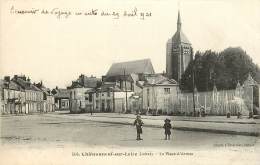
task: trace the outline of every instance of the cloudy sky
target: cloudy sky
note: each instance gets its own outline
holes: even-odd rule
[[[241,46],[252,58],[255,63],[260,64],[260,0],[251,0],[250,3],[245,0],[228,1],[220,0],[166,0],[162,1],[158,0],[112,0],[92,2],[85,0],[77,0],[73,1],[57,0],[54,2],[51,0],[1,0],[1,33],[0,74],[2,78],[4,75],[25,74],[30,76],[33,81],[38,81],[42,80],[47,87],[65,87],[80,74],[93,75],[99,77],[106,74],[110,66],[113,62],[117,62],[147,58],[151,59],[156,72],[161,72],[165,70],[166,50],[166,43],[169,38],[173,36],[178,26],[176,26],[178,9],[180,9],[182,22],[182,29],[192,44],[195,51],[199,50],[202,51],[209,49],[220,51],[230,46],[234,47]],[[83,15],[76,16],[74,12],[90,12],[97,9],[98,16]],[[100,16],[102,11],[110,13],[114,12],[119,14],[119,19],[113,19],[117,16]],[[123,16],[125,10],[130,14],[136,7],[138,16],[128,17]],[[65,18],[64,14],[59,18],[54,13],[59,11],[72,13]],[[25,11],[37,9],[36,14],[18,14],[19,11]],[[42,9],[49,11],[49,14],[41,14]],[[143,21],[140,16],[141,13],[147,14]]]

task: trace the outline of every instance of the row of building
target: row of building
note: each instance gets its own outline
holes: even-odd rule
[[[1,103],[0,105],[2,114],[13,114],[22,113],[27,114],[41,112],[52,112],[56,110],[70,110],[71,113],[99,112],[135,113],[138,111],[148,111],[154,109],[159,109],[166,113],[171,112],[172,108],[169,104],[173,104],[171,100],[177,100],[178,91],[178,86],[177,82],[164,76],[164,74],[157,74],[155,73],[150,59],[144,59],[140,60],[118,63],[113,63],[106,75],[101,78],[97,78],[93,76],[87,76],[82,74],[65,89],[57,87],[51,90],[51,89],[45,87],[42,82],[36,83],[32,83],[30,79],[24,75],[15,75],[11,78],[10,76],[5,76],[0,82]]]
[[[177,97],[179,90],[177,82],[164,76],[164,74],[159,74],[155,73],[150,59],[138,60],[112,64],[107,74],[100,79],[92,76],[88,77],[84,75],[80,75],[76,81],[72,81],[72,85],[62,90],[67,90],[67,98],[61,97],[58,101],[57,96],[55,99],[57,104],[66,104],[72,113],[93,112],[106,112],[129,113],[135,113],[138,111],[142,111],[145,113],[153,109],[160,109],[164,112],[170,113],[173,109],[169,104]],[[63,109],[66,107],[59,107]]]
[[[248,78],[241,87],[239,83],[235,90],[217,91],[215,86],[213,91],[203,92],[198,92],[195,88],[195,94],[193,99],[192,93],[184,93],[180,91],[178,83],[173,79],[167,78],[164,73],[155,73],[150,59],[142,59],[144,60],[131,61],[119,63],[113,63],[106,75],[101,78],[97,78],[93,76],[88,77],[82,74],[65,89],[57,87],[51,90],[45,87],[42,82],[38,83],[31,83],[31,80],[25,76],[21,76],[15,75],[12,79],[8,76],[4,77],[0,82],[0,91],[1,95],[0,102],[1,113],[4,114],[8,113],[13,114],[22,113],[26,114],[44,112],[52,112],[56,110],[70,110],[71,113],[92,113],[105,112],[128,113],[163,114],[189,114],[193,113],[193,102],[195,102],[196,111],[199,112],[202,106],[209,114],[216,115],[224,115],[229,112],[234,115],[243,110],[244,115],[253,110],[253,102],[254,98],[253,87],[256,83],[249,74]],[[257,100],[259,106],[259,97]]]
[[[230,90],[218,91],[215,86],[213,91],[203,92],[199,92],[195,89],[194,99],[191,93],[185,93],[180,90],[177,81],[166,77],[164,73],[155,73],[150,59],[144,59],[142,60],[131,61],[112,64],[106,75],[100,79],[92,76],[80,75],[77,80],[73,81],[66,89],[60,89],[56,88],[52,92],[55,98],[55,102],[57,109],[69,109],[71,113],[89,113],[106,112],[127,113],[160,114],[189,114],[194,113],[193,102],[195,103],[195,108],[198,113],[202,107],[206,110],[208,114],[217,115],[224,115],[229,112],[230,112],[234,115],[240,111],[240,113],[247,114],[253,110],[253,87],[256,83],[249,74],[248,79],[242,86],[238,85],[236,89]],[[247,81],[255,83],[248,83]]]
[[[49,89],[45,87],[42,83],[42,82],[35,84],[37,83],[31,83],[31,80],[24,75],[14,75],[13,79],[9,76],[5,76],[4,79],[0,79],[0,94],[1,92],[0,101],[0,110],[1,114],[16,114],[21,113],[28,114],[40,112],[51,112],[55,110],[54,103],[54,97]]]

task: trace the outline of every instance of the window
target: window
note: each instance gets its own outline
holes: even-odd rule
[[[85,100],[88,100],[88,97],[85,97]]]
[[[92,94],[90,92],[89,97],[89,102],[92,102]]]
[[[71,90],[70,94],[70,98],[74,99],[73,98],[73,94]]]
[[[110,91],[108,91],[107,94],[108,97],[110,97]]]
[[[111,110],[111,100],[107,100],[107,111],[110,112]]]
[[[99,107],[99,102],[100,101],[96,100],[96,109],[100,108]]]
[[[147,90],[147,106],[149,107],[150,106],[149,93],[149,87]]]
[[[44,91],[43,96],[43,100],[47,100],[47,95]]]
[[[5,97],[4,96],[4,90],[1,90],[1,95],[3,101]]]
[[[99,93],[97,91],[96,96],[97,97],[99,97]]]
[[[164,94],[170,94],[170,88],[164,88]]]

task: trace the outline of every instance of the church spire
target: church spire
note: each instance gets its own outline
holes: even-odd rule
[[[178,15],[177,26],[177,31],[180,31],[181,29],[181,22],[180,11],[178,11]]]

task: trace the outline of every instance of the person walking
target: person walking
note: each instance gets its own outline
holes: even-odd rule
[[[165,130],[165,140],[170,140],[171,130],[172,127],[170,122],[172,122],[170,120],[166,118],[165,121],[165,123],[163,127]]]
[[[139,115],[137,115],[135,121],[134,122],[134,126],[136,126],[137,134],[137,139],[135,140],[144,140],[142,139],[141,139],[140,134],[142,134],[142,125],[144,124],[142,120],[141,121],[141,116]]]

